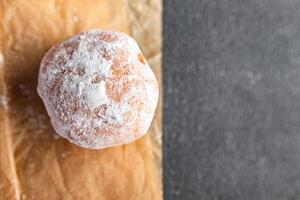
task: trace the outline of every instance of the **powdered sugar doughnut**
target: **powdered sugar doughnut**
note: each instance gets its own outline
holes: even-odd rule
[[[89,30],[73,36],[58,44],[57,44],[46,53],[41,63],[38,80],[38,92],[44,103],[51,120],[52,125],[57,133],[71,142],[82,147],[98,149],[128,143],[133,141],[145,134],[151,123],[158,100],[158,86],[154,75],[147,63],[134,39],[122,33],[100,30]]]

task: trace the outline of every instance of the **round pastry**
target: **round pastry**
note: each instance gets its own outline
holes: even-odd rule
[[[157,105],[158,97],[158,86],[154,75],[137,44],[132,38],[123,33],[100,30],[90,30],[71,37],[51,48],[45,55],[41,63],[39,73],[37,90],[44,103],[51,120],[52,125],[57,133],[71,142],[81,147],[97,149],[129,143],[137,139],[145,134],[150,125]]]

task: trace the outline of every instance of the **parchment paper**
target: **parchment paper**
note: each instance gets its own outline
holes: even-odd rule
[[[102,28],[126,32],[134,37],[138,42],[144,54],[155,73],[161,86],[161,0],[155,0],[48,0],[0,0],[0,107],[0,199],[36,199],[40,200],[47,199],[102,199],[106,200],[119,199],[152,199],[162,199],[161,172],[161,99],[154,119],[148,134],[134,143],[117,147],[100,150],[89,150],[78,147],[61,138],[55,136],[44,107],[36,91],[38,68],[44,53],[55,43],[62,40],[66,37],[90,28]]]

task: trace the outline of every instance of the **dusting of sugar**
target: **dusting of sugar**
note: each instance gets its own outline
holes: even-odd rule
[[[29,96],[30,95],[30,91],[28,87],[24,84],[19,84],[20,91],[22,95],[27,96]]]
[[[109,103],[108,102],[108,98],[106,95],[106,90],[105,83],[106,82],[102,81],[98,84],[89,84],[86,88],[84,96],[84,98],[86,98],[88,105],[92,108],[94,108],[101,105]]]
[[[124,105],[116,104],[111,104],[109,108],[107,109],[105,115],[106,113],[107,119],[109,124],[115,124],[122,123],[123,121],[123,117],[122,117],[124,113],[128,110],[128,107]]]
[[[27,127],[29,127],[31,129],[38,130],[34,132],[38,134],[40,133],[44,133],[42,132],[47,128],[47,124],[45,123],[47,120],[45,115],[40,114],[31,106],[27,106],[26,108],[25,106],[25,111],[27,122]]]
[[[85,86],[85,83],[83,82],[79,82],[77,85],[77,93],[80,97],[81,96]]]
[[[80,37],[80,42],[76,51],[73,55],[71,59],[69,59],[65,49],[61,50],[62,57],[69,60],[68,61],[65,66],[72,68],[80,68],[80,70],[83,65],[85,73],[81,75],[77,75],[71,74],[64,79],[63,86],[66,90],[70,90],[74,94],[81,98],[86,99],[88,108],[94,108],[103,104],[107,103],[107,100],[105,88],[105,82],[101,82],[97,84],[92,83],[92,79],[98,75],[100,75],[107,78],[110,74],[110,69],[112,62],[110,59],[109,61],[102,57],[97,49],[92,49],[90,45],[90,41],[86,38],[85,34]],[[51,74],[51,79],[55,78],[55,74]],[[58,53],[57,58],[60,56]]]
[[[74,36],[55,47],[56,51],[50,56],[46,54],[41,64],[42,69],[46,63],[50,64],[45,73],[40,70],[39,74],[38,89],[38,93],[42,97],[53,126],[56,132],[71,142],[83,147],[98,149],[127,143],[143,135],[146,131],[151,123],[158,98],[157,84],[153,73],[146,62],[142,64],[138,59],[137,55],[141,54],[139,47],[133,39],[122,33],[97,30],[90,30]],[[130,82],[137,84],[127,86],[128,88],[118,101],[107,94],[112,90],[107,91],[108,84],[113,85],[116,91],[122,91],[124,84]],[[113,66],[117,58],[119,70],[128,69],[128,74],[115,78]],[[122,57],[118,53],[120,49],[128,54]],[[68,48],[62,45],[71,45],[72,53],[68,52]],[[104,49],[111,56],[106,56],[101,53]],[[105,34],[109,38],[100,39],[101,34]]]

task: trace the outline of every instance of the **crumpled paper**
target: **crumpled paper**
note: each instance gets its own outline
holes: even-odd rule
[[[125,32],[133,36],[138,42],[144,54],[155,73],[161,86],[161,0],[34,0],[0,0],[0,161],[0,199],[12,200],[19,199],[36,199],[40,200],[49,199],[87,199],[91,200],[98,199],[110,200],[115,199],[147,199],[151,200],[162,199],[161,166],[161,92],[159,105],[149,133],[137,141],[127,145],[100,150],[91,150],[80,148],[55,135],[41,100],[38,96],[36,91],[38,70],[40,62],[45,52],[55,43],[69,36],[90,28],[99,28],[115,30]]]

